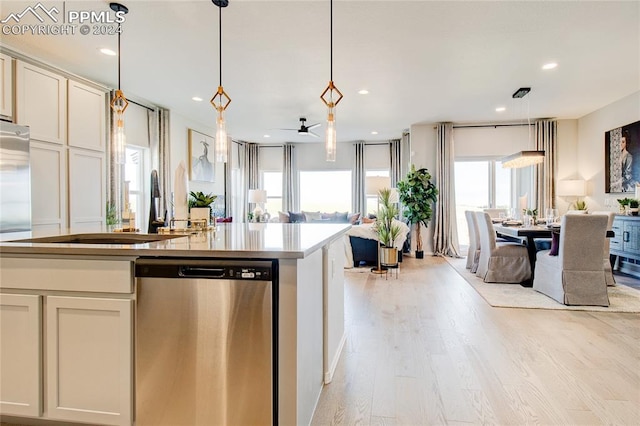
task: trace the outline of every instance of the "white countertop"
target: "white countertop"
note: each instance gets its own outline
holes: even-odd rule
[[[216,229],[165,240],[146,243],[126,244],[45,243],[39,242],[20,242],[16,240],[53,236],[50,234],[41,234],[29,232],[0,235],[0,254],[36,254],[102,256],[153,256],[176,257],[203,257],[272,259],[283,258],[303,258],[347,232],[352,225],[341,223],[332,224],[326,223],[299,223],[293,224],[271,223],[226,223],[217,225]],[[104,232],[104,230],[91,229],[79,232],[72,230],[55,234],[59,236],[92,232]]]

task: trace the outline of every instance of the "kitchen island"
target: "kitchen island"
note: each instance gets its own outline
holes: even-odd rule
[[[277,261],[277,291],[277,412],[279,424],[309,424],[323,385],[330,380],[344,342],[343,236],[350,226],[339,224],[219,224],[217,229],[186,235],[172,235],[157,241],[119,243],[105,239],[107,243],[98,244],[99,240],[80,242],[72,235],[57,235],[43,240],[37,235],[21,235],[30,241],[0,243],[0,286],[2,301],[2,343],[0,412],[7,420],[15,422],[21,417],[100,424],[132,424],[135,417],[135,323],[138,292],[134,273],[136,261],[141,258],[257,260]]]

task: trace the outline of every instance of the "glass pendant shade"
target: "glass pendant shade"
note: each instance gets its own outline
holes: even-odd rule
[[[225,121],[223,111],[220,111],[217,120],[215,142],[215,162],[227,162],[227,135]]]
[[[114,128],[113,135],[113,144],[114,160],[116,164],[125,164],[125,150],[126,140],[124,120],[124,112],[128,106],[128,102],[124,96],[121,90],[116,90],[116,93],[111,103],[111,107],[113,111]]]
[[[326,161],[335,162],[336,158],[336,149],[337,151],[336,140],[337,138],[335,124],[335,116],[332,108],[328,115],[326,133],[325,143]]]

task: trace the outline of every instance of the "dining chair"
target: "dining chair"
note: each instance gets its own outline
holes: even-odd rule
[[[606,234],[608,219],[605,215],[564,215],[561,221],[561,228],[557,256],[550,255],[551,250],[539,251],[536,256],[535,270],[533,284],[534,290],[544,294],[565,305],[609,306],[603,262],[604,245],[602,239]]]
[[[526,247],[520,243],[510,242],[497,243],[496,236],[489,214],[484,212],[475,212],[480,238],[480,255],[476,274],[486,282],[497,283],[521,283],[531,278],[531,267]]]
[[[470,269],[470,272],[475,273],[477,269],[480,253],[480,248],[478,230],[478,226],[476,220],[475,213],[472,211],[465,211],[465,216],[467,221],[469,238],[469,245],[466,264],[466,269]]]
[[[610,238],[605,236],[604,241],[604,257],[603,261],[605,274],[605,278],[608,286],[615,286],[616,284],[612,269],[610,258]],[[591,213],[595,215],[597,214],[604,215],[608,216],[607,229],[613,231],[613,222],[615,218],[616,213],[608,211],[595,211]]]
[[[501,213],[507,214],[507,210],[505,209],[491,208],[486,208],[482,210],[487,213],[488,213],[491,218],[499,218]]]

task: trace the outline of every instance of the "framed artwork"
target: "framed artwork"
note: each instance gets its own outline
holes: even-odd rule
[[[615,193],[634,192],[636,183],[640,182],[640,120],[639,121],[605,132],[605,191],[608,193]]]
[[[192,129],[188,129],[189,180],[196,181],[215,182],[214,151],[214,138],[196,131]]]

